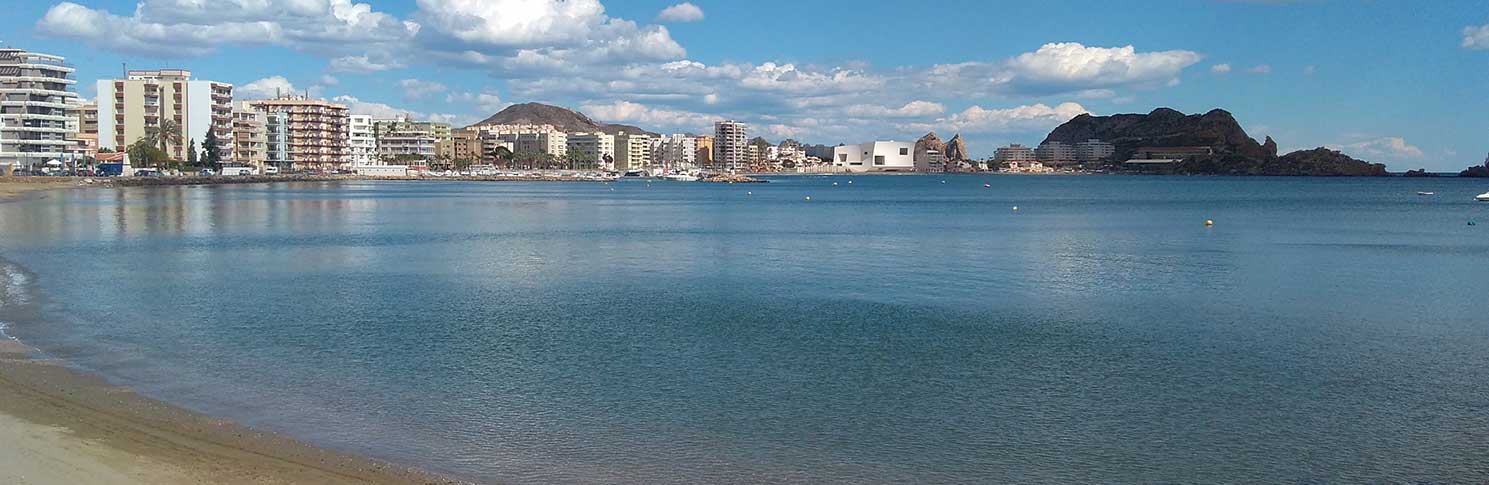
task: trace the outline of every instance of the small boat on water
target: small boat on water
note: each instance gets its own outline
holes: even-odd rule
[[[636,169],[638,170],[629,170],[623,173],[623,177],[641,177],[645,175],[642,170]]]
[[[1423,196],[1434,196],[1436,192],[1424,191],[1420,191],[1416,193],[1418,194],[1416,195]]]
[[[1489,202],[1489,192],[1487,192],[1479,195],[1474,198],[1478,201],[1482,201]]]
[[[662,177],[666,180],[673,181],[694,182],[700,180],[697,176],[686,174],[678,173],[676,174],[669,174]]]

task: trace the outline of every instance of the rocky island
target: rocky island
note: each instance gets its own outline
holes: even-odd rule
[[[1113,145],[1114,152],[1103,168],[1116,171],[1171,174],[1222,175],[1332,176],[1388,176],[1385,165],[1363,161],[1323,147],[1278,155],[1277,143],[1269,137],[1260,143],[1246,133],[1230,113],[1219,108],[1200,115],[1186,115],[1170,108],[1158,108],[1147,114],[1122,114],[1107,116],[1080,115],[1059,126],[1048,135],[1044,142],[1059,142],[1072,145],[1088,140],[1101,140]]]

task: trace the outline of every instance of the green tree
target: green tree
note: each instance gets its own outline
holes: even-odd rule
[[[132,166],[141,167],[151,167],[160,168],[169,161],[168,155],[153,144],[151,140],[141,139],[128,147],[127,152]]]
[[[194,139],[190,139],[189,146],[187,152],[187,162],[189,166],[196,167],[199,162],[196,144]]]
[[[203,152],[202,163],[210,167],[216,167],[222,162],[221,149],[221,141],[212,129],[208,129],[203,145]]]

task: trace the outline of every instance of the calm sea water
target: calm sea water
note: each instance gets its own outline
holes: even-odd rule
[[[1081,177],[887,176],[883,177],[783,177],[765,185],[367,182],[63,191],[38,200],[0,204],[0,244],[8,299],[0,308],[10,335],[151,396],[320,444],[486,482],[1485,482],[1489,472],[1489,206],[1470,200],[1489,186],[1469,180]]]

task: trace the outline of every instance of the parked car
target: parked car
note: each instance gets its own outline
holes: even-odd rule
[[[141,168],[134,171],[133,175],[139,177],[160,177],[165,175],[159,170],[152,168]]]
[[[263,171],[264,175],[277,175],[280,173],[278,167],[272,166],[265,166]]]
[[[200,169],[197,175],[206,177],[215,175],[215,174],[211,169],[207,169],[203,168],[205,169]]]

